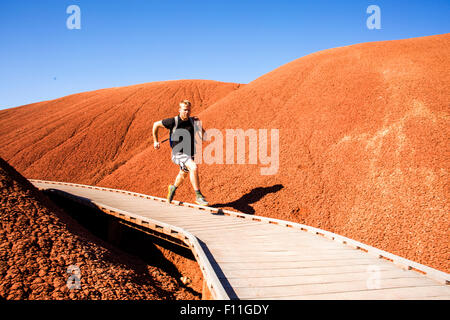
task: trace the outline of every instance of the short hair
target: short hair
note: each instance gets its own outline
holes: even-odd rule
[[[180,102],[179,106],[182,107],[187,106],[191,107],[191,102],[188,100],[184,100]]]

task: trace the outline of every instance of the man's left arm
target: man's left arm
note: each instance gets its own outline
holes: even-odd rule
[[[195,116],[193,117],[192,117],[194,121],[195,126],[194,130],[197,131],[200,137],[203,141],[206,141],[206,132],[204,128],[200,119],[196,116]],[[198,128],[202,129],[201,130],[201,132],[199,132]]]

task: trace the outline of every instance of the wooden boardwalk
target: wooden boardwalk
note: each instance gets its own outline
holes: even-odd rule
[[[35,180],[30,180],[36,187],[60,193],[87,204],[95,205],[105,212],[140,227],[165,236],[189,247],[194,254],[204,275],[205,284],[213,298],[218,299],[403,299],[450,299],[449,274],[425,266],[329,232],[300,224],[183,203],[168,204],[164,199],[126,191],[64,183]]]

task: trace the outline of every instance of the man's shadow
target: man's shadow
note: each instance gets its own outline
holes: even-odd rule
[[[211,207],[219,208],[226,207],[231,207],[243,213],[250,214],[254,214],[255,212],[254,208],[249,205],[257,202],[261,199],[266,195],[270,193],[274,193],[280,191],[284,186],[281,184],[277,184],[269,187],[259,187],[255,188],[248,193],[244,195],[240,198],[234,201],[226,203],[220,203],[211,205]]]

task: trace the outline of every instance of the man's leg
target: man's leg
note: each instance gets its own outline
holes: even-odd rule
[[[180,169],[180,170],[175,180],[174,185],[169,185],[168,190],[167,201],[170,203],[172,200],[174,196],[175,192],[177,188],[184,180],[187,175],[187,172],[184,171]]]
[[[189,159],[185,164],[189,171],[191,183],[196,194],[196,202],[201,205],[208,205],[208,203],[205,199],[200,190],[200,185],[198,172],[198,168],[195,162],[191,159]]]
[[[174,185],[177,188],[184,180],[188,173],[180,169],[180,170],[175,180]]]
[[[199,191],[200,189],[200,185],[198,173],[198,168],[195,162],[191,159],[187,160],[189,161],[186,161],[185,165],[188,169],[189,170],[190,180],[193,187],[194,191]]]

